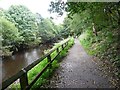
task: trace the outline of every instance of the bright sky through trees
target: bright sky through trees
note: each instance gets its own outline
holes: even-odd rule
[[[57,24],[62,23],[62,21],[63,21],[65,16],[67,15],[65,14],[61,17],[58,18],[55,14],[50,14],[48,11],[49,6],[50,2],[51,1],[53,0],[0,0],[0,8],[7,9],[12,5],[24,5],[30,9],[33,13],[37,13],[36,12],[41,14],[43,16],[41,17],[47,18],[45,17],[50,17],[50,16],[54,17],[54,20],[53,21]]]

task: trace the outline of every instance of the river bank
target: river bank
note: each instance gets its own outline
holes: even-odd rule
[[[44,55],[44,50],[46,50],[52,47],[51,45],[40,45],[42,46],[38,46],[34,48],[29,49],[25,49],[22,51],[17,52],[11,56],[3,57],[2,58],[2,71],[1,69],[2,75],[2,81],[3,81],[10,77],[16,73],[20,70],[33,62],[39,58],[43,55]]]

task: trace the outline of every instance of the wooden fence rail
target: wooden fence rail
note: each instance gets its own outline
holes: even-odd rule
[[[20,79],[19,82],[20,80],[20,84],[21,90],[29,90],[38,79],[43,73],[50,65],[60,53],[68,44],[69,40],[68,38],[66,41],[57,47],[53,49],[48,53],[46,54],[42,57],[31,64],[21,70],[16,74],[10,78],[2,82],[2,90],[6,89],[6,88],[16,81],[18,79]],[[45,66],[40,72],[38,75],[37,74],[35,78],[29,85],[28,80],[27,72],[33,68],[35,67],[33,66],[35,66],[39,63],[45,59],[46,57],[48,60],[48,62]],[[51,55],[55,50],[57,53],[57,55],[52,59],[51,60]],[[59,50],[61,46],[62,50]]]

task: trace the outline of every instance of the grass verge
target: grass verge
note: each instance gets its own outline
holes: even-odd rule
[[[80,42],[87,52],[88,54],[93,55],[97,57],[104,62],[107,61],[111,63],[112,64],[110,65],[116,67],[113,70],[118,77],[120,78],[120,56],[118,52],[118,37],[116,33],[115,32],[115,31],[106,30],[102,30],[98,32],[100,34],[97,36],[93,35],[93,32],[89,30],[87,30],[81,34],[79,38]]]
[[[61,51],[60,54],[61,55],[58,55],[56,59],[53,61],[51,65],[53,67],[48,67],[46,70],[36,82],[32,87],[31,89],[39,88],[40,86],[48,82],[48,80],[52,75],[54,72],[54,70],[58,68],[59,66],[59,62],[60,62],[62,58],[66,56],[69,48],[74,44],[74,40],[71,36],[69,43],[68,41],[68,44],[64,49],[63,51],[61,47],[59,47],[59,51]],[[29,71],[28,72],[28,83],[30,83],[36,76],[45,66],[48,62],[47,58],[46,58],[42,61]],[[57,43],[55,44],[52,49],[46,50],[45,49],[45,53],[48,52],[53,49],[57,47],[66,41],[66,40],[61,41],[63,42]],[[20,88],[20,84],[18,83],[14,83],[10,86],[13,88]],[[51,54],[51,58],[54,58],[57,54],[57,52],[55,51]]]
[[[41,85],[47,83],[49,78],[51,78],[51,77],[53,74],[56,68],[57,69],[59,66],[59,62],[60,62],[62,58],[66,56],[69,48],[74,44],[74,39],[72,38],[70,38],[70,40],[68,44],[64,49],[63,51],[62,48],[59,48],[59,50],[62,50],[60,54],[61,55],[58,55],[56,59],[52,62],[52,67],[47,69],[42,75],[36,82],[31,89],[40,88]],[[38,64],[34,69],[33,67],[33,71],[32,69],[28,74],[29,79],[30,77],[29,82],[36,76],[34,75],[36,75],[40,72],[40,68],[42,71],[42,69],[47,63],[47,59],[45,60],[44,60]],[[53,57],[56,56],[57,52],[55,51],[51,54],[51,58],[55,58]],[[58,44],[59,46],[61,42],[56,44],[55,45],[52,49],[58,46]],[[42,65],[43,67],[41,67]]]

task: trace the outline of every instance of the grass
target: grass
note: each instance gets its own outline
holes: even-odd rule
[[[72,46],[74,42],[73,38],[71,38],[66,48],[65,47],[63,51],[62,48],[59,48],[59,50],[62,50],[60,54],[52,63],[52,67],[47,69],[37,81],[33,86],[32,89],[38,88],[43,84],[47,83],[49,78],[52,76],[56,68],[57,69],[59,67],[59,63],[61,59],[67,55],[68,49]],[[34,67],[33,70],[32,70],[28,73],[28,77],[32,79],[30,80],[29,80],[30,82],[35,75],[31,74],[33,73],[37,75],[40,71],[39,67],[40,68],[42,69],[47,63],[47,60],[43,60],[40,64],[38,64],[37,68],[36,66],[34,70]],[[53,57],[57,55],[57,52],[55,51],[51,54],[51,58],[55,58]],[[58,46],[58,44],[59,46],[61,42],[57,44],[55,44],[55,45],[52,49]],[[41,67],[42,64],[43,67]],[[63,41],[62,43],[64,43]]]
[[[111,62],[112,65],[118,68],[120,68],[120,57],[118,55],[118,51],[117,53],[118,49],[117,51],[118,46],[117,42],[118,38],[116,33],[115,32],[115,31],[106,30],[102,30],[97,33],[99,33],[98,36],[93,35],[92,31],[88,30],[87,30],[82,34],[81,34],[79,38],[80,42],[87,52],[88,54],[93,55],[99,58],[99,59],[104,61],[107,60],[110,62]],[[119,71],[117,72],[119,79],[120,77],[120,72]]]
[[[48,67],[47,69],[36,82],[32,87],[31,89],[39,88],[40,86],[48,82],[48,79],[52,76],[54,72],[59,66],[59,62],[60,62],[62,58],[66,56],[69,48],[74,44],[74,39],[72,38],[70,38],[70,40],[68,44],[64,49],[63,51],[61,47],[60,46],[59,50],[62,50],[60,54],[61,55],[58,55],[56,59],[52,62],[51,67]],[[45,66],[48,62],[47,58],[46,58],[42,61],[29,71],[28,72],[28,82],[30,83],[36,76]],[[56,43],[53,47],[52,49],[46,50],[45,49],[45,53],[46,53],[53,49],[57,47],[66,41],[66,38],[65,40],[59,43]],[[15,88],[20,88],[20,86],[17,82],[17,84],[14,84],[10,87]],[[54,51],[51,55],[52,60],[57,54],[57,51]]]

